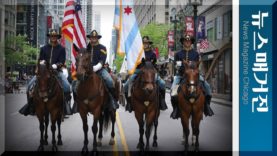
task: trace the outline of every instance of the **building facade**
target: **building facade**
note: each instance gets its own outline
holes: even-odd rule
[[[135,0],[134,3],[134,9],[137,20],[139,27],[143,27],[151,23],[155,23],[168,24],[169,16],[169,0],[162,1],[158,0]]]
[[[87,0],[87,5],[86,18],[87,22],[86,27],[85,29],[86,33],[90,33],[92,28],[93,14],[93,5],[92,7],[93,0]]]
[[[24,0],[20,0],[17,5],[16,8],[17,13],[16,24],[16,35],[26,35],[29,42],[33,47],[39,47],[45,44],[47,41],[46,35],[47,31],[47,12],[43,0],[28,0],[30,1]]]
[[[101,13],[97,11],[94,11],[93,14],[93,22],[92,26],[93,24],[93,29],[97,31],[99,34],[101,31]]]

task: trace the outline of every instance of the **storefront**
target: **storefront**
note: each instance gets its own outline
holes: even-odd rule
[[[231,100],[232,98],[232,49],[233,48],[224,46],[226,48],[223,48],[219,50],[214,51],[205,53],[202,58],[203,62],[203,66],[202,71],[205,75],[205,76],[211,87],[212,91],[212,93],[216,96],[221,97],[227,100]]]

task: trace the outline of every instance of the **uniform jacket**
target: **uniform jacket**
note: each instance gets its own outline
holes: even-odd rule
[[[66,55],[65,48],[59,44],[55,46],[50,45],[52,44],[48,44],[44,46],[40,49],[40,53],[39,60],[43,60],[47,61],[50,65],[53,64],[64,64],[65,62]],[[52,59],[50,59],[51,53],[52,50]]]
[[[174,58],[175,64],[177,61],[181,61],[182,63],[182,65],[179,70],[179,74],[182,73],[183,73],[184,69],[183,60],[192,61],[199,61],[199,54],[193,49],[192,49],[188,51],[182,50],[180,51],[175,54]]]
[[[105,63],[107,55],[106,48],[105,46],[101,44],[96,44],[98,45],[93,46],[93,53],[92,64],[93,66],[99,63],[100,62],[103,66]],[[91,44],[89,43],[87,47],[88,51],[91,52],[92,48]]]

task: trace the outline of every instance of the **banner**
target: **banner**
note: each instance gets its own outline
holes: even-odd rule
[[[186,16],[185,19],[185,24],[186,26],[185,33],[189,35],[194,36],[194,18],[191,16]]]
[[[206,37],[205,32],[206,25],[205,24],[205,16],[200,16],[198,17],[197,30],[197,39],[200,40],[204,39]]]

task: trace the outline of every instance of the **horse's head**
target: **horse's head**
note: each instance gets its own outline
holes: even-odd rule
[[[44,102],[47,102],[48,100],[48,90],[50,85],[51,79],[50,81],[51,77],[51,72],[50,67],[48,63],[45,61],[43,60],[39,62],[37,66],[37,73],[36,77],[37,75],[38,88],[38,92],[40,97],[43,98]]]
[[[195,62],[189,61],[191,62],[183,61],[184,67],[185,67],[184,76],[186,80],[185,84],[186,90],[187,90],[190,101],[191,102],[193,103],[196,99],[198,95],[197,96],[198,89],[197,91],[199,84],[199,69],[198,69],[200,62]]]
[[[157,76],[157,72],[153,65],[153,62],[147,61],[146,62],[143,58],[142,62],[142,66],[140,74],[140,81],[142,89],[147,93],[145,94],[151,94],[154,90],[156,85],[155,80]]]
[[[75,48],[78,53],[77,57],[76,58],[76,64],[77,74],[76,72],[77,79],[82,81],[88,78],[89,74],[93,71],[91,65],[91,55],[87,50],[86,48],[77,49]]]

